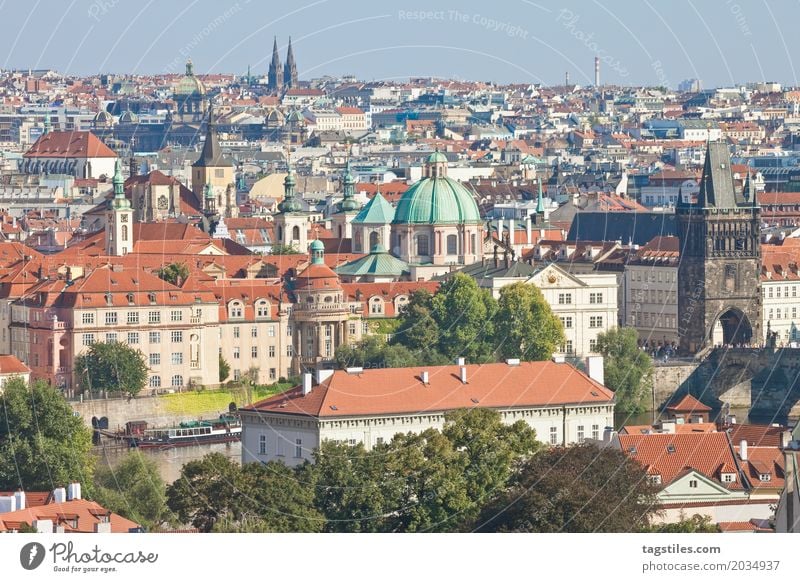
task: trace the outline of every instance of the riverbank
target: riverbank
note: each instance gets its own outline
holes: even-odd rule
[[[231,404],[241,407],[289,389],[293,385],[289,383],[278,383],[266,386],[257,386],[247,389],[202,390],[127,399],[96,399],[70,403],[73,410],[81,416],[87,426],[92,426],[92,419],[108,418],[108,429],[115,430],[124,427],[125,423],[132,420],[143,420],[153,426],[167,426],[186,421],[202,418],[212,418],[229,411]]]

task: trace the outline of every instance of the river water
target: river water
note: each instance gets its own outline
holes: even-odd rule
[[[209,444],[176,447],[164,450],[152,449],[142,449],[140,452],[154,460],[165,483],[171,483],[179,477],[182,466],[190,461],[197,460],[212,452],[220,453],[237,462],[241,462],[241,442]],[[95,447],[98,457],[98,466],[114,466],[129,453],[132,449],[116,446],[114,447]]]

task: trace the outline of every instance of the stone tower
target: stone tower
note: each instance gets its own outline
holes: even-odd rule
[[[209,208],[206,202],[209,185],[215,199],[215,210],[220,214],[227,217],[232,216],[232,210],[229,206],[230,201],[227,192],[230,187],[235,187],[234,167],[232,162],[224,156],[220,147],[216,132],[216,125],[213,111],[209,106],[209,114],[206,137],[200,157],[192,166],[192,189],[198,200],[204,200],[204,207]]]
[[[676,211],[680,248],[680,260],[678,270],[678,329],[681,353],[695,354],[709,347],[724,344],[757,344],[763,340],[761,327],[762,313],[760,274],[761,265],[759,232],[760,212],[753,183],[748,177],[741,191],[735,189],[727,144],[723,142],[709,142],[697,202],[687,202],[679,198]]]
[[[124,256],[133,250],[133,210],[130,202],[125,195],[124,188],[124,180],[122,175],[121,162],[117,158],[115,166],[115,173],[113,179],[114,196],[110,203],[107,215],[107,225],[105,233],[106,254],[110,256]]]
[[[286,61],[286,65],[283,72],[283,84],[285,89],[296,88],[298,85],[298,76],[297,67],[295,62],[290,36],[288,45]]]
[[[274,42],[272,59],[268,71],[268,89],[273,92],[280,93],[283,87],[284,74],[278,51],[277,38],[275,38]]]

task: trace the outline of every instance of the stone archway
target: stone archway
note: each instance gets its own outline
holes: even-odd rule
[[[724,345],[741,345],[750,344],[753,340],[753,336],[752,327],[746,315],[738,308],[733,307],[725,310],[716,318],[711,331],[711,343],[713,346]]]

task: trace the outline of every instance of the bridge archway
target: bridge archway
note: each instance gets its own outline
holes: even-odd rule
[[[738,308],[732,307],[724,310],[717,316],[712,327],[710,341],[713,346],[749,344],[753,341],[753,335],[751,323],[745,314]]]

